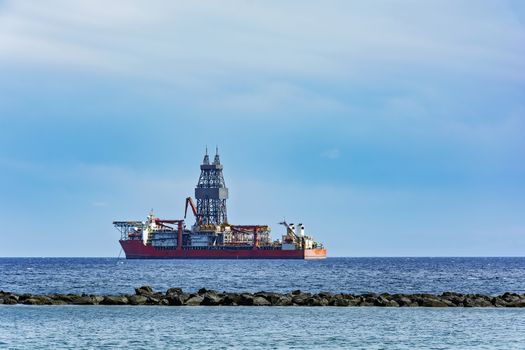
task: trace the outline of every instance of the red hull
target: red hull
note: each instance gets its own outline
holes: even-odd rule
[[[308,259],[326,259],[326,249],[286,250],[274,249],[270,250],[264,249],[180,249],[182,250],[172,249],[166,250],[144,245],[141,240],[120,240],[120,243],[126,255],[126,259]]]

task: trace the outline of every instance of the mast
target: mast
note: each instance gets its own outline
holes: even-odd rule
[[[206,224],[219,225],[228,223],[227,216],[226,201],[228,197],[228,188],[226,187],[222,171],[224,166],[220,163],[219,151],[217,146],[214,161],[210,164],[209,158],[207,150],[200,168],[201,172],[198,183],[195,189],[195,196],[197,203],[197,209],[198,217],[201,221],[200,224]]]

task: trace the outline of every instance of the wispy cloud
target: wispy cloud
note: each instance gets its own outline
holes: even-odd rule
[[[329,159],[334,160],[339,158],[341,154],[340,150],[337,148],[333,148],[323,151],[321,154],[322,157],[325,158]]]
[[[0,10],[0,59],[11,64],[30,63],[74,68],[97,69],[134,75],[141,74],[174,83],[194,79],[199,75],[207,80],[234,73],[267,77],[284,74],[326,80],[380,79],[383,74],[392,74],[400,68],[411,66],[511,79],[525,78],[524,48],[525,30],[515,19],[504,1],[483,3],[427,1],[423,3],[402,1],[380,2],[366,5],[358,2],[334,1],[320,5],[304,3],[300,5],[284,2],[247,2],[238,1],[189,3],[164,1],[116,1],[109,4],[103,1],[75,1],[53,0],[46,3],[9,1]]]

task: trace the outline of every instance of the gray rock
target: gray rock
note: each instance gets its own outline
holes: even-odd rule
[[[223,298],[217,294],[215,293],[206,293],[203,297],[203,302],[202,300],[201,305],[205,305],[212,306],[221,305],[223,300]]]
[[[239,299],[237,303],[239,305],[248,306],[253,305],[253,301],[254,299],[253,295],[246,293],[242,293],[244,294],[241,294]]]
[[[186,299],[183,295],[175,294],[171,294],[167,296],[166,299],[168,301],[168,305],[177,306],[183,305]]]
[[[185,301],[185,305],[192,306],[200,305],[203,300],[204,300],[203,296],[199,295],[193,295],[195,296],[191,296],[188,300]]]
[[[310,306],[325,306],[329,305],[329,301],[325,298],[324,297],[314,296],[316,297],[312,297],[307,300],[307,304]]]
[[[446,307],[450,306],[451,302],[449,301],[441,300],[435,297],[429,297],[428,295],[423,297],[417,298],[417,302],[419,306],[428,307]]]
[[[310,297],[303,294],[297,294],[295,295],[292,293],[293,296],[292,299],[293,304],[296,305],[301,306],[308,305],[308,301]]]
[[[18,301],[16,299],[8,297],[5,297],[1,299],[4,302],[0,303],[0,304],[9,305],[14,305],[18,303]]]
[[[166,292],[166,296],[173,295],[178,295],[183,294],[183,290],[180,288],[169,288]]]
[[[31,298],[26,299],[22,302],[25,304],[30,305],[52,305],[53,301],[52,299],[47,297],[48,296],[34,296]]]
[[[404,307],[415,307],[419,306],[418,303],[405,296],[403,296],[396,299],[395,300],[398,304],[399,306]]]
[[[153,294],[153,290],[151,286],[146,285],[138,288],[135,288],[135,294],[137,295],[141,295],[148,296],[152,294]]]
[[[125,296],[105,296],[101,302],[100,303],[100,304],[105,305],[127,305],[129,301],[127,297]]]
[[[293,302],[291,297],[287,295],[281,295],[275,302],[271,303],[276,306],[289,306],[293,305]]]
[[[252,305],[257,306],[271,306],[272,304],[265,298],[261,296],[255,296],[252,301]]]
[[[483,298],[477,297],[466,297],[463,302],[464,307],[490,307],[494,305],[489,301]]]
[[[147,303],[149,298],[143,295],[133,295],[128,298],[128,300],[129,304],[134,305],[143,305]]]

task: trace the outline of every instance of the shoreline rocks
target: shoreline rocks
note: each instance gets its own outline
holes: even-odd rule
[[[0,305],[13,305],[17,304],[30,305],[148,305],[171,306],[305,306],[364,307],[368,306],[381,307],[525,307],[525,294],[507,293],[497,296],[474,294],[465,294],[453,292],[445,292],[441,294],[429,294],[425,293],[407,294],[371,293],[357,294],[335,293],[326,292],[312,293],[295,290],[289,293],[281,293],[260,291],[255,293],[239,292],[220,292],[203,288],[193,293],[188,293],[179,288],[170,288],[165,293],[155,292],[151,286],[142,286],[135,289],[135,294],[125,295],[52,294],[44,295],[18,294],[11,292],[0,291]]]

